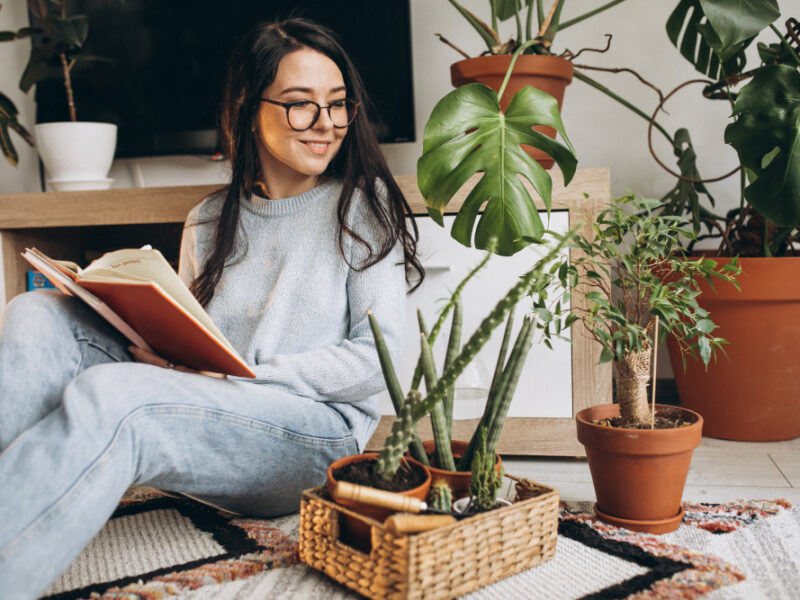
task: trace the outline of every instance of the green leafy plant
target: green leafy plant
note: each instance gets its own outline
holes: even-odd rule
[[[33,138],[30,133],[17,119],[18,109],[7,95],[0,93],[0,150],[12,166],[17,166],[19,157],[10,134],[9,130],[13,131],[23,139],[28,145],[33,146]],[[29,28],[23,28],[17,31],[0,31],[0,42],[16,40],[31,36],[33,30]]]
[[[626,0],[614,0],[565,22],[560,22],[561,13],[566,0],[553,0],[546,11],[543,0],[488,0],[491,26],[468,10],[455,0],[448,0],[477,32],[487,46],[486,53],[494,55],[501,54],[512,54],[525,43],[532,42],[524,51],[529,54],[552,54],[551,47],[557,32],[580,22],[621,3]],[[498,32],[499,24],[512,19],[516,22],[516,36],[502,42]],[[467,54],[440,36],[443,41],[468,58]],[[537,30],[533,29],[534,12],[537,20]]]
[[[797,41],[800,25],[790,18],[786,25],[788,30],[785,37],[773,24],[781,14],[776,0],[680,0],[667,21],[666,29],[671,41],[696,70],[708,78],[703,90],[703,97],[730,102],[732,109],[731,121],[725,129],[724,140],[736,150],[740,160],[741,195],[739,208],[721,216],[692,207],[695,232],[703,222],[715,233],[708,236],[721,238],[719,254],[747,256],[777,256],[794,252],[793,243],[800,241],[800,99],[800,60]],[[758,43],[759,66],[748,69],[746,51],[757,36],[768,29],[776,35],[775,43]],[[687,209],[683,204],[670,202],[666,207],[673,215]]]
[[[88,35],[88,19],[86,15],[68,15],[67,0],[28,0],[28,9],[36,20],[36,27],[27,29],[27,35],[35,37],[37,43],[33,45],[29,59],[19,84],[20,89],[26,92],[46,75],[51,64],[58,67],[63,78],[65,88],[67,107],[71,121],[77,120],[72,84],[71,72],[78,61],[103,60],[99,58],[83,54],[83,47]]]
[[[699,282],[703,280],[711,283],[715,280],[736,285],[735,277],[741,272],[735,259],[720,266],[711,258],[687,259],[680,237],[693,237],[688,220],[682,216],[657,214],[661,202],[630,195],[614,200],[610,209],[602,211],[593,226],[594,240],[578,235],[574,244],[585,256],[577,262],[586,272],[588,309],[574,309],[596,341],[603,346],[600,362],[613,361],[617,376],[617,397],[622,418],[638,426],[650,423],[646,390],[649,379],[653,347],[668,335],[673,335],[681,347],[684,365],[686,354],[698,358],[706,365],[726,341],[714,335],[716,327],[708,312],[698,305]],[[618,287],[617,300],[612,300],[611,285]]]
[[[486,259],[461,282],[441,312],[430,334],[425,331],[424,319],[420,319],[421,343],[418,372],[412,380],[409,392],[404,396],[388,353],[376,316],[370,314],[370,320],[388,389],[398,416],[380,454],[376,471],[385,479],[391,479],[399,466],[403,453],[408,449],[415,458],[427,464],[427,457],[414,442],[416,422],[430,413],[436,445],[436,462],[441,469],[470,471],[481,429],[486,437],[485,453],[493,458],[498,441],[525,358],[538,330],[546,346],[577,318],[566,313],[569,291],[577,282],[577,271],[562,255],[574,235],[570,233],[565,235],[554,234],[545,254],[508,292],[484,319],[462,347],[459,338],[460,294],[467,282],[485,264]],[[456,379],[489,339],[493,330],[506,320],[506,328],[484,413],[465,453],[457,465],[451,452],[452,410],[451,398]],[[437,376],[430,348],[451,309],[454,317],[445,363],[441,375]],[[514,344],[510,349],[513,309],[524,295],[533,298],[532,315],[527,316]],[[426,391],[424,397],[418,389],[421,377],[425,377]]]
[[[495,251],[502,255],[510,255],[543,236],[544,228],[533,199],[519,177],[527,179],[550,210],[552,181],[548,173],[522,149],[521,143],[543,150],[554,159],[563,173],[565,184],[570,181],[576,169],[577,159],[560,117],[556,100],[548,94],[527,86],[513,97],[505,113],[500,110],[499,99],[504,92],[518,56],[528,46],[524,44],[514,53],[499,92],[479,83],[464,85],[452,91],[437,103],[424,129],[423,152],[417,164],[418,185],[431,217],[442,226],[445,206],[472,175],[480,173],[480,179],[468,195],[456,217],[452,229],[452,236],[467,247],[472,245],[474,228],[474,246],[489,250],[489,240],[496,239]],[[531,128],[535,125],[547,125],[557,130],[566,146]],[[475,229],[475,221],[482,206],[484,210]]]

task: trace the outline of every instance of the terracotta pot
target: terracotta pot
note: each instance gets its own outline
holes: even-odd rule
[[[660,533],[674,530],[679,526],[683,516],[681,500],[693,450],[701,443],[703,418],[698,414],[685,408],[657,405],[658,414],[678,415],[693,424],[683,428],[646,430],[613,428],[592,424],[593,420],[612,418],[619,415],[619,404],[596,406],[581,410],[576,416],[577,438],[585,447],[597,499],[596,514],[605,521],[637,531]]]
[[[342,531],[342,540],[359,549],[367,551],[370,549],[370,535],[371,527],[367,522],[343,514]],[[350,500],[336,500],[336,502],[376,521],[382,522],[395,511],[388,509]],[[359,462],[377,460],[379,453],[365,453],[343,457],[330,464],[326,472],[329,495],[335,484],[334,471],[346,465]],[[410,457],[408,462],[425,474],[424,482],[420,486],[397,493],[405,496],[409,496],[425,501],[427,498],[431,483],[431,476],[426,467]]]
[[[431,475],[431,481],[433,482],[439,479],[444,479],[448,484],[453,494],[453,500],[469,495],[469,491],[471,471],[452,471],[431,467],[426,467]],[[468,447],[468,442],[463,441],[453,440],[451,443],[451,450],[457,463]],[[423,447],[426,453],[430,455],[435,449],[435,440],[423,441]],[[500,456],[496,453],[496,464],[495,469],[499,473],[502,466],[502,462]]]
[[[704,281],[698,303],[710,313],[710,317],[720,327],[713,333],[729,342],[706,369],[700,361],[688,359],[685,373],[675,340],[668,340],[672,366],[682,406],[701,413],[705,421],[704,434],[712,437],[743,441],[775,441],[800,437],[800,365],[796,354],[800,333],[800,257],[775,258],[740,258],[742,273],[738,278],[741,293],[731,285],[717,282],[713,292]]]
[[[560,111],[562,105],[565,88],[571,82],[573,75],[573,66],[571,62],[554,56],[532,55],[519,56],[503,96],[500,100],[501,109],[505,111],[511,99],[519,90],[528,85],[552,95],[557,100]],[[469,83],[482,83],[495,90],[499,90],[511,60],[511,55],[493,55],[462,60],[451,65],[451,82],[456,87]],[[525,145],[526,152],[546,169],[550,169],[555,161],[540,150]],[[534,130],[555,139],[556,131],[553,127],[535,126]]]

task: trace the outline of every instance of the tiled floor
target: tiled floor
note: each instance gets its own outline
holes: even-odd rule
[[[759,443],[727,441],[705,437],[700,447],[695,450],[684,494],[684,500],[704,502],[725,502],[737,499],[785,499],[795,504],[800,503],[800,438],[788,441]],[[585,460],[564,458],[546,458],[504,457],[503,462],[507,472],[525,477],[558,488],[563,499],[570,500],[595,500],[588,464]]]

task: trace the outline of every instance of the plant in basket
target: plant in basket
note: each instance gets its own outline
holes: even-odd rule
[[[578,439],[585,446],[597,498],[596,512],[604,520],[633,529],[659,533],[677,528],[682,517],[680,502],[693,449],[700,444],[703,418],[695,412],[678,407],[648,405],[647,386],[658,341],[671,334],[678,341],[684,354],[699,357],[705,366],[726,341],[714,335],[716,327],[709,313],[698,305],[699,281],[734,283],[739,270],[735,260],[718,266],[712,258],[685,259],[680,236],[692,236],[686,218],[653,213],[661,202],[629,196],[615,200],[610,208],[602,212],[593,226],[594,240],[576,237],[576,245],[586,256],[580,261],[586,272],[588,309],[576,312],[596,341],[602,345],[601,362],[614,361],[617,404],[597,406],[582,410],[576,415]],[[616,300],[611,300],[612,284],[618,291]]]
[[[549,346],[551,338],[557,336],[577,318],[566,312],[570,289],[577,281],[577,271],[563,255],[573,236],[553,234],[552,242],[542,257],[495,306],[465,343],[461,345],[461,293],[470,278],[485,265],[488,257],[459,284],[440,313],[434,327],[428,332],[420,312],[420,354],[415,375],[407,393],[403,393],[380,330],[378,315],[369,315],[387,386],[398,417],[374,465],[374,479],[390,481],[407,464],[421,463],[428,466],[436,485],[435,500],[440,509],[445,508],[441,495],[455,499],[467,495],[470,499],[469,513],[493,508],[501,479],[501,465],[495,451],[519,376],[536,334]],[[504,320],[506,327],[483,416],[471,440],[460,442],[451,440],[454,389],[455,380],[488,340],[493,330]],[[450,313],[452,317],[447,353],[440,375],[434,363],[431,346]],[[524,317],[516,339],[512,341],[513,309],[524,296],[531,297],[533,304],[531,314]],[[416,423],[429,413],[435,439],[422,444],[416,433]],[[449,494],[445,493],[439,480],[447,481]],[[424,377],[425,395],[418,389]]]

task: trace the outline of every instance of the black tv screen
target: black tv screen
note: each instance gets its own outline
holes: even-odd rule
[[[88,16],[89,30],[84,54],[95,59],[77,61],[72,73],[77,119],[84,121],[100,121],[118,124],[117,158],[177,154],[204,154],[216,152],[219,102],[228,56],[237,38],[258,22],[293,16],[307,17],[334,29],[356,64],[376,109],[371,116],[378,128],[381,143],[414,141],[414,124],[409,0],[349,0],[344,3],[333,0],[236,0],[228,3],[215,0],[70,0],[69,13]],[[59,69],[53,68],[36,88],[37,116],[38,123],[68,120],[64,88]]]

